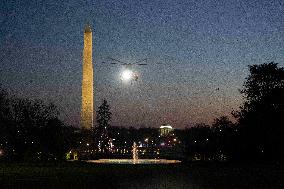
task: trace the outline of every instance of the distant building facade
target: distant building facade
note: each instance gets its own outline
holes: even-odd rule
[[[160,126],[160,136],[167,136],[168,135],[174,130],[172,126],[168,125],[164,125]]]

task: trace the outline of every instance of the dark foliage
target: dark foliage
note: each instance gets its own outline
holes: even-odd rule
[[[4,152],[5,158],[9,159],[20,160],[35,161],[63,159],[65,151],[70,147],[71,141],[70,135],[65,133],[70,129],[66,127],[62,123],[58,118],[59,112],[54,104],[46,104],[40,100],[33,100],[10,97],[4,89],[0,89],[0,131],[1,135],[0,139],[1,147]]]
[[[241,106],[239,111],[234,114],[238,120],[240,127],[242,141],[241,141],[243,156],[251,158],[280,159],[284,158],[283,149],[283,143],[281,139],[284,135],[284,82],[284,69],[278,67],[276,63],[270,62],[272,63],[249,66],[250,74],[244,83],[243,90],[241,90],[245,100],[244,104]]]
[[[177,130],[166,136],[162,136],[157,128],[143,128],[137,129],[133,127],[127,128],[110,126],[111,114],[110,107],[105,99],[97,111],[97,126],[92,130],[75,129],[71,127],[66,127],[58,118],[59,112],[54,104],[46,104],[42,101],[38,100],[23,99],[11,97],[7,92],[0,87],[0,147],[1,153],[5,152],[5,157],[17,160],[48,160],[63,159],[65,153],[70,150],[75,150],[85,154],[87,159],[91,157],[89,153],[94,151],[104,153],[111,155],[122,150],[126,150],[128,154],[124,154],[130,158],[133,142],[137,143],[143,151],[144,157],[151,158],[155,157],[159,158],[164,157],[184,158],[192,160],[233,160],[237,161],[248,160],[258,160],[262,159],[273,160],[283,160],[284,156],[282,137],[284,136],[284,69],[279,68],[277,64],[272,62],[267,64],[255,65],[249,66],[250,73],[243,85],[243,89],[240,91],[244,98],[244,102],[238,111],[233,112],[237,122],[233,123],[228,117],[222,116],[214,120],[212,125],[198,124],[194,127],[183,130]],[[110,144],[115,145],[114,149],[110,148]]]
[[[109,150],[109,137],[108,132],[110,125],[111,116],[110,107],[106,100],[103,100],[103,103],[99,106],[96,117],[97,123],[98,124],[96,128],[95,129],[95,143],[99,150],[99,151],[104,152],[110,151]]]

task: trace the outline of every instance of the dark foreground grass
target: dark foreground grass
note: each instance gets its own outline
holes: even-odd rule
[[[40,189],[45,188],[78,189],[82,189],[86,188],[91,189],[96,188],[109,189],[117,188],[126,189],[130,188],[145,189],[153,189],[158,188],[169,189],[190,188],[188,189],[205,188],[284,188],[284,175],[283,166],[278,163],[230,164],[232,163],[199,163],[168,165],[104,165],[90,164],[82,162],[68,162],[57,164],[27,164],[13,163],[8,164],[0,163],[0,188],[36,188]]]

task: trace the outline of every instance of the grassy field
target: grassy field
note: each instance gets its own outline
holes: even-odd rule
[[[0,163],[0,188],[54,188],[71,189],[76,188],[81,189],[86,188],[90,189],[95,188],[104,188],[102,189],[114,188],[129,189],[127,188],[148,189],[153,189],[157,188],[170,189],[188,188],[192,189],[199,188],[274,188],[284,188],[284,173],[282,165],[275,163],[234,164],[224,163],[198,163],[170,165],[102,165],[90,164],[82,162],[67,162],[58,164],[28,164],[12,163],[8,164]]]

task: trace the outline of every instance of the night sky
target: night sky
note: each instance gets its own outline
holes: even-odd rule
[[[96,108],[104,98],[108,100],[113,114],[112,125],[142,127],[157,127],[166,122],[177,128],[181,128],[201,122],[210,123],[217,117],[223,115],[228,115],[242,103],[242,98],[239,92],[248,73],[247,65],[264,63],[273,61],[278,62],[280,66],[284,66],[284,3],[279,0],[272,1],[258,0],[209,0],[205,1],[197,0],[139,0],[92,0],[87,1],[73,0],[66,1],[50,0],[31,0],[25,1],[1,0],[0,5],[0,83],[13,94],[23,97],[42,99],[48,102],[54,102],[60,109],[62,119],[69,124],[78,125],[80,117],[83,37],[84,25],[88,22],[93,26],[93,57],[95,81],[95,102]],[[140,76],[139,81],[131,84],[122,82],[119,78],[123,66],[102,65],[103,61],[109,62],[107,57],[111,57],[127,62],[133,62],[144,58],[148,58],[148,66],[134,67]]]

